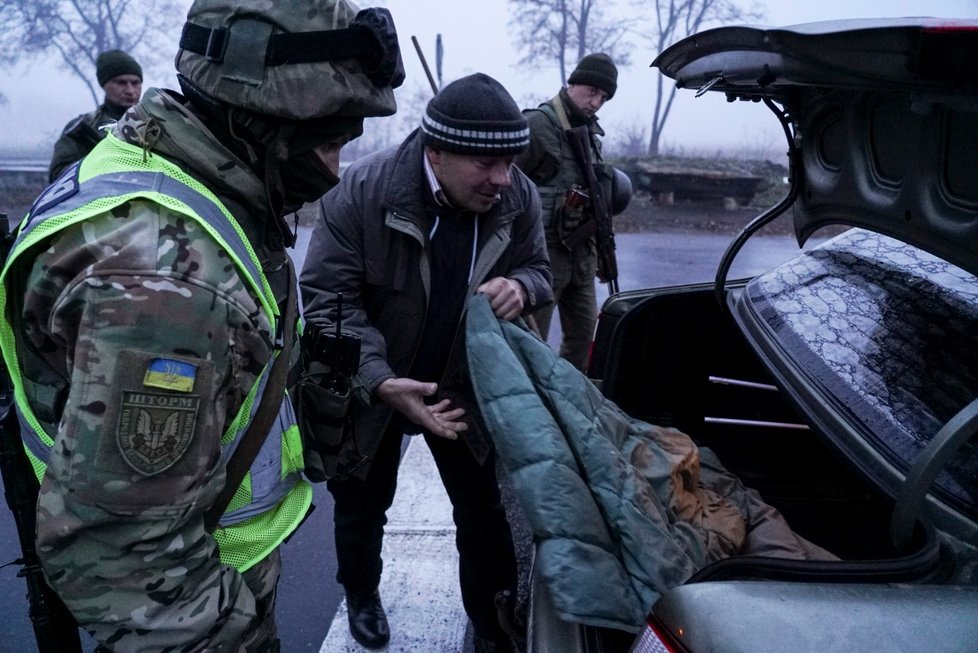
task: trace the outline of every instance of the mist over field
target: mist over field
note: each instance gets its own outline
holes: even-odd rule
[[[520,65],[517,32],[511,21],[513,6],[508,0],[382,0],[360,6],[377,5],[389,7],[398,30],[407,79],[397,93],[400,110],[395,117],[367,121],[363,142],[380,146],[399,141],[414,126],[431,90],[410,38],[415,35],[433,70],[435,63],[435,43],[440,34],[444,53],[440,78],[444,83],[479,70],[501,80],[521,106],[531,107],[553,96],[562,84],[556,62],[544,60],[537,65]],[[82,81],[53,57],[19,60],[6,67],[0,80],[0,158],[48,159],[54,140],[71,118],[94,108],[91,93]],[[721,153],[754,158],[779,157],[784,149],[781,128],[765,106],[751,103],[730,104],[718,93],[697,98],[688,90],[679,92],[662,134],[662,152],[690,156],[711,156]],[[649,33],[628,33],[630,64],[620,66],[618,93],[599,113],[610,155],[649,135],[658,71],[648,66],[657,54],[649,44]],[[779,25],[844,18],[924,15],[961,18],[978,16],[978,0],[826,0],[816,3],[735,0],[735,4],[754,8],[763,17],[758,24]],[[175,29],[169,51],[160,51],[159,65],[144,69],[144,89],[156,86],[176,88],[172,64],[179,32]],[[648,24],[651,3],[646,3],[643,15],[632,2],[609,0],[600,4],[610,19],[624,19],[637,30]],[[176,24],[181,24],[190,0],[169,0]],[[132,0],[132,7],[145,6],[149,0]]]

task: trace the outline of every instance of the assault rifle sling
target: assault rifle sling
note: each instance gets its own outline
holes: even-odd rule
[[[590,197],[593,219],[586,221],[563,242],[571,247],[593,233],[595,237],[599,278],[608,284],[610,295],[618,292],[618,274],[612,218],[609,205],[604,197],[600,183],[595,172],[591,154],[590,132],[586,124],[565,130],[565,134],[574,157],[584,176]]]

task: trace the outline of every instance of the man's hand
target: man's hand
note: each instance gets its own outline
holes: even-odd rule
[[[467,425],[459,420],[466,414],[463,408],[452,408],[449,400],[445,399],[433,405],[425,405],[424,397],[435,395],[438,384],[421,382],[406,378],[393,378],[382,382],[375,390],[377,397],[404,415],[412,422],[422,427],[437,436],[454,440],[459,432],[467,430]]]
[[[494,314],[498,318],[510,321],[514,320],[522,314],[527,298],[525,289],[521,283],[512,279],[501,277],[495,277],[482,284],[477,288],[477,292],[486,294]]]

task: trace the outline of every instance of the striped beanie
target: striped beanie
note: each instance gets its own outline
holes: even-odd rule
[[[494,79],[482,73],[475,73],[446,85],[428,104],[421,125],[424,144],[434,149],[465,155],[502,156],[522,153],[529,145],[529,129],[527,121],[511,96],[501,84]]]

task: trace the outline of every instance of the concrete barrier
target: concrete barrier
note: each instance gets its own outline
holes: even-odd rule
[[[18,220],[27,212],[36,197],[46,187],[49,161],[45,160],[31,159],[0,159],[0,213],[6,213],[11,220]]]

